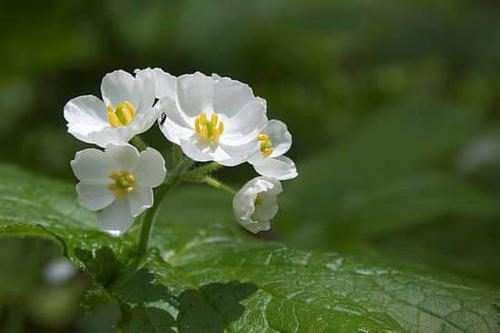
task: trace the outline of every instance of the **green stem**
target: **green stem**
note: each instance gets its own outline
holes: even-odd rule
[[[160,206],[168,192],[169,192],[179,183],[179,179],[176,176],[172,179],[167,179],[167,181],[155,191],[154,196],[154,203],[152,207],[146,211],[146,213],[143,219],[138,243],[138,251],[139,255],[144,254],[147,250],[148,244],[150,237],[152,226],[157,214],[159,206]]]
[[[201,181],[211,186],[229,193],[229,194],[233,195],[237,194],[235,193],[237,192],[230,187],[215,179],[208,176],[207,176],[203,178],[202,177]]]
[[[131,143],[140,151],[143,151],[147,149],[148,147],[144,140],[138,135],[136,135],[131,139]]]
[[[204,175],[209,174],[221,168],[222,166],[216,162],[212,162],[194,169],[193,169],[185,174],[185,178],[199,178],[202,176],[206,176]]]

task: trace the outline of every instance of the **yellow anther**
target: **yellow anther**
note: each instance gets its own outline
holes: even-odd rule
[[[136,113],[135,109],[131,103],[127,101],[117,104],[115,109],[112,105],[108,105],[106,109],[107,111],[107,119],[109,124],[114,128],[125,126],[131,123],[134,118]]]
[[[201,113],[195,120],[195,131],[200,137],[203,141],[207,141],[218,142],[218,141],[224,130],[224,126],[222,121],[220,121],[218,115],[214,113],[212,113],[208,121],[206,113]]]
[[[220,134],[218,130],[217,129],[213,131],[212,138],[213,141],[218,142],[219,140]]]
[[[201,119],[197,118],[195,120],[195,129],[196,133],[200,134],[201,133],[200,120]]]
[[[107,110],[107,120],[110,125],[114,128],[121,127],[122,125],[120,121],[116,115],[112,106],[110,105],[108,105]]]
[[[211,118],[210,122],[213,124],[217,124],[218,120],[218,118],[217,114],[213,113],[211,116]]]
[[[134,175],[127,170],[119,170],[121,171],[109,173],[109,178],[115,181],[113,183],[107,184],[107,188],[111,191],[113,191],[116,197],[121,198],[128,194],[133,192],[135,190],[134,185],[136,180]]]
[[[201,124],[205,124],[207,120],[206,115],[207,114],[203,113],[198,117],[200,118],[200,122]]]
[[[274,149],[272,148],[267,148],[263,150],[261,150],[261,152],[264,157],[268,157],[273,153]]]
[[[218,127],[219,136],[223,133],[224,129],[224,125],[223,122],[219,122]]]
[[[268,135],[262,133],[257,136],[257,140],[260,141],[260,150],[263,157],[269,157],[273,152],[274,151],[272,141],[269,137]]]
[[[203,126],[201,129],[200,135],[202,139],[206,141],[207,139],[208,141],[208,130],[207,126]]]
[[[117,184],[112,183],[111,184],[107,184],[107,188],[112,191],[114,191],[118,189],[116,185]]]

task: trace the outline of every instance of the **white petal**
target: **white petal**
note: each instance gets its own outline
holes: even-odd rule
[[[277,179],[266,177],[256,177],[263,180],[264,180],[273,184],[273,186],[272,187],[267,189],[266,192],[267,195],[271,195],[276,196],[282,193],[283,191],[283,189],[281,183]]]
[[[144,70],[138,71],[135,78],[133,94],[138,95],[138,99],[134,105],[136,109],[136,112],[138,115],[144,112],[150,112],[153,106],[155,99],[155,77],[153,71],[146,69],[148,70]]]
[[[262,129],[261,133],[268,135],[272,142],[273,148],[273,153],[268,157],[276,157],[282,155],[287,152],[290,148],[292,144],[292,138],[290,133],[284,123],[278,120],[268,120],[266,126]]]
[[[135,217],[136,217],[147,209],[153,206],[153,192],[151,188],[144,186],[136,186],[134,191],[126,196],[129,198],[130,214]]]
[[[130,102],[136,109],[140,101],[140,95],[136,88],[134,76],[122,70],[116,70],[116,71],[106,74],[103,79],[101,85],[101,91],[103,99],[106,105],[112,104],[111,105],[115,106],[119,103],[122,103],[126,101]]]
[[[153,107],[143,111],[136,116],[131,123],[127,127],[131,128],[131,132],[134,135],[140,134],[145,132],[151,128],[158,118],[160,113],[159,113],[158,109]]]
[[[253,164],[254,168],[260,175],[268,177],[275,178],[281,180],[286,180],[295,178],[298,174],[295,164],[291,159],[285,156],[279,156],[275,158],[264,158],[260,159],[257,163]]]
[[[91,95],[84,95],[70,100],[64,107],[64,117],[68,124],[68,131],[82,141],[90,143],[88,137],[89,133],[109,126],[106,119],[106,112],[104,103],[96,97]]]
[[[110,183],[110,179],[108,177],[107,181],[99,180],[88,180],[88,179],[80,181],[76,186],[76,190],[78,195],[78,200],[81,205],[89,210],[94,211],[102,209],[106,207],[112,203],[116,198],[112,191],[111,191],[106,187],[107,183]]]
[[[165,178],[166,174],[165,161],[161,154],[156,150],[152,148],[147,148],[146,150],[140,153],[139,159],[137,164],[135,173],[134,173],[137,183],[142,184],[149,186],[149,188],[154,187],[161,185]]]
[[[76,153],[74,160],[71,161],[71,166],[76,177],[80,180],[96,180],[109,181],[109,174],[117,169],[117,163],[102,151],[95,149],[85,149]]]
[[[123,169],[134,172],[138,163],[139,159],[139,153],[137,149],[133,146],[128,144],[124,145],[110,144],[105,148],[105,153],[114,160],[117,166],[120,170]],[[114,171],[119,171],[118,169]]]
[[[193,138],[186,139],[188,140],[180,139],[180,145],[182,150],[185,155],[195,161],[201,162],[214,161],[214,156],[213,151],[203,152],[197,144]]]
[[[242,145],[236,146],[232,146],[220,144],[220,146],[225,153],[230,156],[230,159],[222,161],[219,163],[225,166],[234,166],[246,162],[250,156],[254,155],[256,151],[258,151],[259,147],[259,143],[255,140]]]
[[[212,108],[214,93],[214,80],[211,78],[197,71],[196,73],[183,75],[177,78],[177,85],[178,99],[180,106],[185,113],[191,117],[195,117],[203,112],[212,112]]]
[[[248,159],[249,155],[253,154],[258,147],[257,142],[253,141],[239,146],[230,146],[209,142],[201,141],[197,136],[197,134],[193,134],[186,139],[180,139],[180,145],[185,155],[194,160],[200,162],[215,161],[224,166],[234,166],[246,162]]]
[[[239,145],[250,141],[255,140],[260,131],[267,122],[266,113],[266,105],[265,101],[257,97],[255,100],[242,108],[236,115],[231,118],[224,124],[225,126],[224,132],[220,139],[220,142],[227,145]]]
[[[278,207],[276,198],[282,191],[282,187],[280,182],[273,178],[257,177],[259,180],[259,184],[261,188],[265,188],[265,190],[260,192],[262,200],[260,204],[256,205],[254,214],[252,216],[252,220],[255,221],[261,222],[260,231],[270,230],[270,225],[269,223],[272,218],[274,218],[278,211]]]
[[[117,128],[107,127],[100,130],[94,131],[88,134],[88,138],[89,142],[93,143],[103,148],[110,144],[125,144],[133,138],[136,134],[140,133],[131,126],[124,126]]]
[[[153,70],[155,78],[155,94],[157,98],[167,97],[175,100],[175,98],[177,87],[177,78],[159,68],[154,68]]]
[[[275,193],[268,193],[266,192],[262,194],[262,200],[260,204],[256,206],[255,212],[252,216],[252,220],[257,221],[270,221],[276,215],[278,211],[278,207]],[[281,184],[280,187],[281,189]],[[270,228],[266,229],[267,230]]]
[[[163,124],[160,128],[165,137],[170,141],[176,144],[180,144],[181,139],[187,140],[186,139],[193,135],[193,130],[185,127],[180,126],[167,117]]]
[[[217,160],[217,163],[224,166],[229,167],[231,167],[239,165],[246,162],[247,158],[243,157],[232,157],[228,159]]]
[[[268,220],[262,220],[260,221],[245,221],[244,223],[240,223],[245,229],[255,234],[256,234],[263,231],[269,231],[271,227],[270,222],[272,221]]]
[[[233,209],[238,222],[246,229],[254,233],[270,229],[270,220],[276,215],[278,208],[276,202],[276,196],[282,192],[281,184],[275,179],[263,177],[256,177],[244,185],[236,194],[233,200]],[[260,193],[261,202],[256,205],[256,198]]]
[[[127,197],[118,198],[110,205],[101,211],[98,215],[98,221],[100,229],[108,232],[113,235],[117,236],[120,235],[128,229],[132,224],[135,218],[131,215],[129,201]]]
[[[177,83],[177,78],[174,76],[164,71],[160,68],[148,68],[144,69],[138,69],[134,70],[137,79],[140,76],[148,76],[154,79],[155,97],[159,99],[162,98],[167,97],[175,100]]]
[[[180,111],[175,102],[169,98],[164,98],[159,100],[158,108],[160,112],[164,113],[166,118],[164,120],[162,124],[160,121],[160,128],[162,132],[168,140],[176,144],[180,144],[180,139],[186,139],[191,136],[194,132],[194,122],[189,123],[187,117],[184,117],[181,110]]]
[[[214,112],[225,115],[228,117],[234,116],[245,105],[253,101],[254,97],[252,89],[247,84],[228,78],[222,78],[214,77],[218,78],[215,84],[214,97]]]
[[[252,180],[244,185],[236,194],[233,199],[233,207],[235,214],[238,219],[249,220],[253,214],[255,210],[255,202],[258,192],[251,184]]]

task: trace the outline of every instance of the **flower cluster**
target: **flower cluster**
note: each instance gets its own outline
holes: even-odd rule
[[[158,68],[135,70],[134,75],[121,70],[106,74],[101,83],[101,99],[91,95],[80,96],[69,101],[63,109],[69,133],[86,143],[95,144],[105,150],[85,149],[76,153],[71,165],[79,182],[76,187],[80,204],[90,210],[97,211],[100,228],[118,236],[129,228],[137,216],[154,205],[153,187],[166,186],[168,180],[165,162],[161,154],[153,148],[146,147],[138,135],[148,130],[156,123],[165,137],[180,148],[185,160],[189,159],[198,162],[212,162],[213,166],[188,169],[173,166],[176,180],[200,181],[218,187],[228,188],[206,174],[220,166],[234,166],[247,162],[261,175],[248,182],[234,195],[233,207],[236,218],[243,227],[254,233],[270,229],[271,220],[278,211],[276,196],[282,192],[281,180],[293,179],[298,175],[294,162],[284,155],[291,147],[292,139],[286,125],[278,120],[268,120],[266,100],[255,96],[249,85],[218,75],[207,76],[199,72],[175,77]]]

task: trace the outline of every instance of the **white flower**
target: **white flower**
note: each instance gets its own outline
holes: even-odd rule
[[[244,185],[235,195],[233,201],[233,207],[234,213],[239,223],[248,230],[253,233],[257,233],[261,231],[266,231],[270,229],[270,220],[277,214],[278,208],[276,201],[276,196],[282,192],[282,188],[281,184],[277,179],[264,177],[256,177]]]
[[[87,149],[77,152],[75,158],[71,163],[74,174],[80,182],[75,186],[80,204],[91,211],[99,211],[98,220],[100,228],[109,232],[114,235],[119,235],[130,227],[135,217],[153,205],[153,193],[152,188],[159,186],[163,181],[166,175],[165,162],[160,153],[152,148],[148,148],[140,153],[136,148],[130,145],[121,145],[109,144],[104,152],[97,149]]]
[[[285,124],[278,120],[270,120],[257,136],[257,140],[260,144],[260,150],[251,156],[248,161],[259,174],[268,177],[276,178],[280,180],[285,180],[294,178],[298,175],[295,164],[290,158],[282,155],[288,151],[292,143],[292,138]]]
[[[164,113],[165,117],[160,118],[160,128],[167,139],[176,144],[180,145],[185,155],[196,161],[215,161],[222,165],[233,166],[244,162],[258,149],[259,143],[254,139],[266,122],[266,101],[254,96],[252,89],[247,85],[238,81],[213,75],[210,77],[198,72],[194,74],[183,75],[177,78],[175,98],[167,97],[160,99],[160,110]]]
[[[158,111],[153,106],[155,99],[155,83],[148,71],[139,71],[135,77],[121,69],[104,75],[101,85],[102,100],[92,95],[84,95],[70,100],[64,107],[64,116],[67,122],[68,132],[84,142],[95,144],[101,147],[105,147],[111,143],[127,143],[133,136],[144,132],[150,128],[158,117]]]

